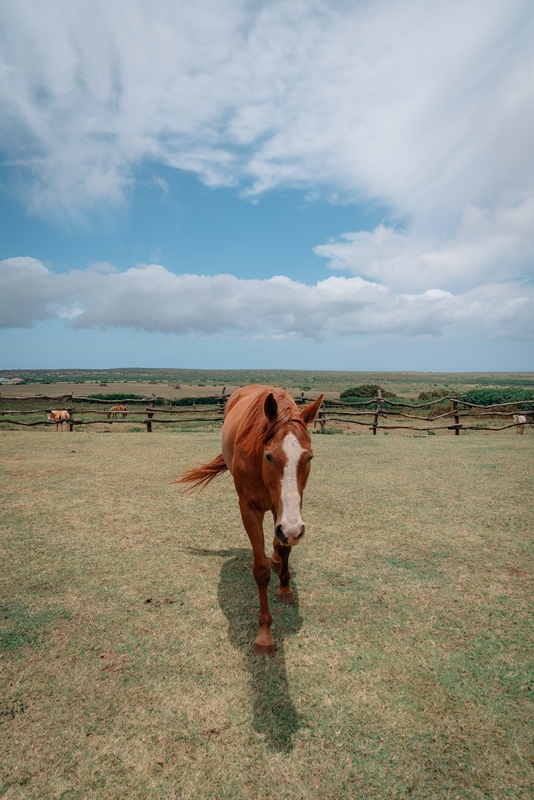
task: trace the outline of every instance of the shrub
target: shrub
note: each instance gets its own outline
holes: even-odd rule
[[[376,397],[379,389],[380,390],[383,398],[393,398],[398,396],[394,393],[384,389],[376,384],[365,384],[360,386],[348,388],[340,394],[340,399],[363,398],[368,399],[372,399]]]
[[[485,406],[515,401],[531,401],[527,403],[518,403],[519,410],[530,410],[533,394],[532,389],[524,389],[517,387],[503,387],[501,388],[493,388],[473,389],[468,391],[463,397],[467,402]]]
[[[454,390],[440,389],[429,391],[424,391],[419,394],[418,397],[419,400],[432,400],[441,398],[449,396],[454,393]]]
[[[431,419],[448,412],[452,409],[452,402],[447,400],[436,404],[432,406],[428,409],[428,415]]]
[[[182,406],[205,405],[218,405],[218,397],[209,397],[187,398],[188,397],[173,400],[169,403],[173,406]]]

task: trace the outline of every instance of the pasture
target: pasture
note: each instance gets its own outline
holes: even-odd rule
[[[292,583],[298,600],[293,607],[275,603],[277,577],[271,581],[270,594],[278,650],[273,660],[252,655],[259,598],[251,572],[252,557],[229,476],[221,476],[199,497],[182,495],[172,479],[183,469],[220,453],[219,432],[98,433],[81,429],[67,436],[38,430],[2,431],[0,657],[3,690],[0,702],[0,793],[7,798],[290,798],[297,800],[356,798],[526,798],[532,796],[532,518],[532,435],[509,432],[460,436],[312,436],[315,457],[302,512],[309,532],[291,556]]]

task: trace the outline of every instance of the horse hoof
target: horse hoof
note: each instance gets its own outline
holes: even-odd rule
[[[270,560],[270,563],[271,569],[277,573],[278,573],[281,565],[281,562],[273,561],[272,557]]]
[[[277,593],[277,597],[278,601],[284,604],[293,604],[294,602],[294,594],[292,591],[289,593],[283,593],[279,592]]]
[[[264,655],[268,657],[273,657],[275,654],[275,644],[269,645],[262,645],[255,643],[254,647],[254,651],[255,655]]]

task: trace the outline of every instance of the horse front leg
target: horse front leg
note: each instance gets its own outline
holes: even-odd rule
[[[240,499],[240,508],[243,523],[250,540],[253,552],[253,573],[258,589],[260,607],[258,623],[261,630],[255,640],[254,649],[255,654],[264,654],[268,656],[275,656],[275,645],[271,630],[273,618],[270,612],[268,600],[268,588],[270,580],[271,570],[269,562],[265,554],[265,546],[263,530],[263,522],[264,512]]]
[[[294,601],[294,592],[289,584],[291,576],[288,567],[288,561],[292,547],[281,544],[275,536],[273,543],[274,550],[272,560],[273,564],[278,564],[277,570],[280,582],[277,593],[277,598],[280,602],[291,605]],[[277,557],[275,560],[275,554]]]
[[[272,555],[270,559],[270,563],[271,569],[278,573],[280,569],[281,563],[281,559],[278,553],[277,547],[279,544],[279,540],[275,537],[273,541],[273,551]],[[276,527],[276,512],[274,508],[272,510],[274,524]]]

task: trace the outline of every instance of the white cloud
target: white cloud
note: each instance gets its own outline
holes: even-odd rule
[[[210,186],[232,186],[250,199],[277,185],[303,188],[310,197],[383,204],[391,209],[390,220],[372,231],[347,232],[341,239],[314,248],[334,269],[348,270],[358,277],[329,279],[309,288],[287,280],[240,281],[230,276],[176,276],[155,265],[102,276],[108,266],[56,277],[33,259],[9,260],[11,294],[2,309],[5,324],[26,325],[62,310],[73,326],[136,326],[149,330],[218,332],[230,327],[252,335],[326,336],[335,333],[379,332],[436,333],[469,330],[522,338],[531,332],[534,175],[532,132],[534,125],[534,9],[530,0],[455,0],[443,4],[423,0],[367,2],[264,2],[200,0],[193,4],[123,0],[72,3],[68,0],[5,0],[1,7],[0,86],[2,154],[1,185],[34,213],[82,218],[87,209],[126,198],[140,163],[149,160],[196,172]],[[31,275],[29,288],[19,276]]]
[[[384,334],[451,336],[483,335],[523,339],[534,339],[534,290],[512,284],[496,284],[458,294],[436,288],[413,294],[394,293],[384,286],[358,277],[330,277],[310,287],[281,276],[266,280],[241,280],[231,275],[202,276],[196,275],[177,275],[156,264],[144,265],[121,272],[101,272],[90,269],[56,275],[34,259],[20,258],[0,262],[0,296],[7,298],[0,317],[2,327],[28,327],[38,320],[61,318],[73,328],[136,328],[144,331],[182,334],[193,331],[214,335],[234,330],[245,336],[284,338],[297,336],[317,340],[341,335]]]
[[[4,260],[0,262],[0,327],[28,327],[38,321],[49,318],[52,313],[54,302],[64,294],[62,283],[63,276],[58,276],[51,272],[40,262],[32,258],[19,257]]]
[[[531,275],[534,258],[534,196],[528,196],[509,198],[494,210],[480,209],[472,205],[466,208],[458,228],[448,237],[418,234],[412,230],[400,230],[382,225],[373,230],[346,234],[338,241],[314,247],[315,254],[328,259],[330,268],[338,270],[348,270],[398,290],[422,290],[434,286],[460,292],[483,283],[526,279]]]

